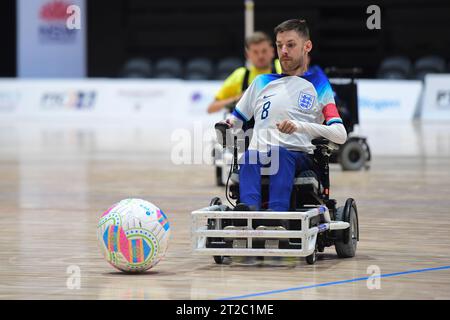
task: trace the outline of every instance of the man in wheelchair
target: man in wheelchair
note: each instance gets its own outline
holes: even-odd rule
[[[239,203],[234,210],[241,211],[259,211],[262,205],[261,186],[261,174],[270,175],[268,210],[281,212],[290,210],[291,194],[296,173],[312,169],[313,165],[312,158],[314,147],[311,142],[314,138],[322,137],[338,144],[345,143],[347,135],[334,101],[334,95],[328,80],[324,74],[307,72],[307,57],[312,48],[308,27],[304,20],[294,19],[283,22],[275,28],[277,50],[283,72],[282,74],[270,74],[258,76],[241,98],[234,111],[224,122],[229,128],[241,128],[245,122],[254,117],[255,124],[250,145],[240,162],[239,179]]]
[[[294,19],[283,22],[275,28],[277,50],[283,73],[259,75],[245,92],[232,114],[224,121],[216,124],[216,131],[220,132],[218,139],[224,147],[233,141],[233,171],[237,173],[238,150],[236,140],[231,131],[239,130],[245,122],[254,117],[255,123],[249,146],[240,159],[238,183],[232,184],[240,190],[230,190],[232,198],[239,201],[233,211],[217,197],[212,199],[209,206],[192,212],[192,246],[195,253],[213,256],[216,263],[223,263],[226,256],[292,256],[305,257],[308,264],[316,262],[316,252],[323,252],[324,248],[334,245],[339,257],[346,258],[355,256],[359,233],[356,203],[352,198],[348,198],[344,206],[336,207],[336,200],[328,198],[328,162],[332,149],[331,143],[342,144],[347,140],[347,134],[335,104],[333,92],[325,73],[312,73],[307,71],[307,56],[313,47],[305,20]],[[298,192],[302,187],[301,183],[297,184],[297,179],[314,180],[320,185],[311,192]],[[316,180],[313,172],[316,167],[322,170]],[[266,184],[261,182],[268,178],[268,198]],[[303,172],[303,176],[296,178],[298,172]],[[303,199],[294,199],[297,195]]]

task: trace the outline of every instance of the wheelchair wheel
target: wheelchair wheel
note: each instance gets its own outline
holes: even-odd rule
[[[216,185],[220,187],[225,186],[225,185],[222,180],[222,170],[223,170],[220,166],[216,166],[215,169],[215,173]]]
[[[315,263],[317,260],[317,250],[313,250],[315,251],[310,255],[308,257],[307,255],[305,259],[308,264],[311,265],[315,264]]]
[[[340,147],[339,154],[339,161],[341,165],[343,170],[348,171],[355,171],[359,170],[364,167],[367,159],[367,153],[364,147],[360,141],[354,139],[348,141]]]
[[[366,156],[365,170],[369,170],[370,169],[371,153],[370,148],[366,140],[363,140],[363,147],[365,148]]]
[[[213,256],[214,260],[216,264],[223,264],[224,260],[224,256]]]
[[[220,205],[222,205],[222,202],[220,198],[219,197],[215,197],[211,199],[209,206]]]
[[[222,180],[222,170],[223,170],[221,166],[217,165],[218,158],[218,154],[223,157],[222,151],[216,150],[215,146],[212,150],[212,157],[214,162],[215,168],[215,177],[216,185],[219,186],[223,186],[225,185]]]
[[[338,257],[343,258],[355,257],[357,247],[357,243],[359,239],[359,227],[357,211],[355,200],[351,199],[347,199],[345,206],[337,208],[336,213],[336,221],[342,221],[347,222],[351,225],[348,229],[342,230],[336,230],[336,235],[338,240],[335,241],[335,247]]]

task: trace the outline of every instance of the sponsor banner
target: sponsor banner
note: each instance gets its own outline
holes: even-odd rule
[[[422,106],[421,115],[422,119],[427,120],[450,120],[450,74],[430,74],[425,76],[425,85],[424,96]]]
[[[357,81],[358,85],[358,100],[360,121],[362,124],[366,121],[377,120],[404,120],[409,121],[413,119],[419,100],[422,90],[422,82],[414,80],[366,80],[362,79]]]
[[[49,80],[0,79],[0,114],[4,115],[8,114],[27,117],[40,116],[67,116],[71,118],[91,116],[97,116],[101,119],[116,118],[125,118],[145,121],[154,119],[153,125],[171,125],[188,124],[194,121],[211,121],[211,119],[222,119],[224,114],[220,113],[213,116],[207,114],[206,110],[208,105],[214,98],[214,94],[220,84],[219,82],[170,80],[132,80],[98,79],[71,80],[67,79]]]
[[[26,80],[14,79],[8,80],[2,79],[0,82],[0,113],[29,116],[48,115],[55,115],[81,113],[91,113],[96,107],[99,98],[99,94],[102,88],[97,84],[80,80],[79,81],[59,80]],[[7,103],[11,106],[7,108]]]
[[[51,77],[66,78],[85,77],[86,71],[86,11],[85,0],[17,0],[17,68],[19,77],[47,78]]]
[[[149,80],[97,79],[72,80],[66,79],[50,80],[0,79],[0,113],[28,116],[47,116],[68,115],[72,117],[97,115],[100,119],[115,118],[126,118],[146,121],[154,119],[154,125],[176,125],[191,124],[195,121],[210,123],[224,119],[224,112],[219,112],[211,115],[206,112],[208,106],[214,99],[214,95],[222,83],[218,81]],[[398,81],[358,80],[358,86],[360,117],[361,123],[372,120],[412,120],[422,87],[420,81]]]
[[[117,116],[124,117],[128,116],[144,120],[147,119],[157,119],[167,121],[172,117],[176,117],[181,107],[179,104],[180,97],[179,96],[180,80],[106,80],[97,80],[97,87],[103,86],[101,90],[101,95],[96,110],[96,114],[108,117],[113,117]],[[165,125],[161,122],[159,123],[154,123],[154,125]]]

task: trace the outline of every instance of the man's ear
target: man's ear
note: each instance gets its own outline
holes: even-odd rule
[[[311,40],[307,40],[304,45],[304,49],[306,53],[308,53],[312,50],[313,44],[312,46],[312,42]]]

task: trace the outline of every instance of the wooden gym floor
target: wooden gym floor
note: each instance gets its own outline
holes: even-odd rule
[[[359,211],[361,235],[356,258],[338,259],[333,248],[328,248],[315,265],[307,265],[303,260],[278,261],[271,259],[261,262],[235,261],[229,265],[215,265],[211,257],[193,256],[190,251],[190,211],[206,206],[214,195],[224,197],[223,189],[214,185],[212,165],[173,165],[170,159],[172,142],[169,135],[148,126],[105,125],[102,129],[93,124],[63,124],[1,123],[0,131],[0,299],[214,299],[237,298],[260,299],[450,299],[450,129],[446,126],[415,126],[399,133],[394,126],[390,131],[374,125],[368,135],[374,154],[371,170],[358,172],[342,172],[337,165],[331,168],[332,195],[342,204],[348,196],[356,199]],[[118,272],[105,262],[97,246],[96,224],[102,212],[115,202],[128,197],[143,198],[161,207],[168,215],[172,228],[170,246],[166,258],[153,269],[143,275],[128,275]],[[80,289],[71,289],[68,268],[80,269]],[[366,280],[375,269],[382,273],[378,288],[372,288],[378,282]]]

